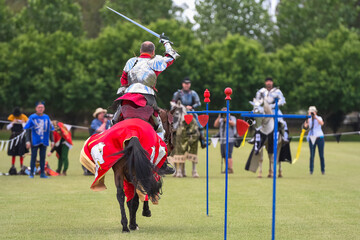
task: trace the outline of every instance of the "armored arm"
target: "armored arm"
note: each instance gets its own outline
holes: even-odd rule
[[[261,101],[259,100],[264,99],[264,97],[265,97],[263,92],[261,88],[260,91],[259,89],[256,93],[255,99]]]
[[[194,91],[192,91],[193,104],[192,107],[194,109],[200,106],[201,106],[200,98],[199,98],[198,94]]]
[[[280,89],[275,90],[277,91],[278,102],[278,106],[282,106],[286,104],[286,101],[284,96]]]
[[[179,57],[181,56],[173,49],[171,45],[173,43],[169,40],[170,39],[163,34],[161,36],[160,34],[160,43],[162,43],[164,45],[165,49],[165,54],[170,56],[175,60]]]

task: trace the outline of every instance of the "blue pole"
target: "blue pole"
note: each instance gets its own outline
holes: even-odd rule
[[[206,213],[208,217],[209,215],[209,182],[208,165],[208,144],[209,140],[208,127],[209,124],[207,122],[206,129]],[[206,103],[206,111],[209,111],[208,110],[208,103]],[[210,114],[207,112],[207,116],[208,115]]]
[[[228,239],[227,238],[227,211],[228,185],[228,149],[229,131],[229,122],[230,118],[229,109],[229,100],[227,100],[227,104],[226,119],[226,155],[225,174],[225,211],[224,230],[224,240]]]
[[[273,145],[274,152],[273,156],[274,160],[273,177],[273,199],[272,218],[272,240],[276,239],[275,238],[275,223],[276,203],[276,184],[277,164],[277,143],[278,123],[278,100],[276,97],[275,102],[275,107],[274,126],[274,143],[273,141],[274,147]]]

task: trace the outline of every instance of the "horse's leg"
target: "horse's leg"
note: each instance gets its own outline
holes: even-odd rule
[[[273,173],[274,161],[274,155],[275,154],[271,153],[272,154],[268,153],[269,161],[269,172],[268,176],[269,178],[273,177],[274,171]]]
[[[139,229],[137,224],[136,223],[136,214],[139,204],[139,198],[136,192],[134,196],[129,202],[128,200],[127,204],[129,209],[130,217],[130,222],[129,226],[130,230],[137,230]]]
[[[174,176],[181,178],[183,177],[182,168],[182,164],[184,163],[176,163],[176,167],[177,171],[176,169],[176,175]]]
[[[117,187],[117,192],[116,196],[120,206],[121,216],[121,220],[122,228],[123,226],[122,232],[130,232],[129,228],[127,227],[128,221],[126,215],[124,203],[125,199],[125,194],[123,190],[123,179],[121,176],[121,168],[118,162],[113,167],[115,181],[116,189]]]
[[[259,155],[260,155],[259,163],[259,167],[258,178],[262,178],[263,162],[263,150],[261,149],[258,154]]]
[[[279,160],[278,164],[279,168],[278,173],[278,177],[281,178],[283,177],[282,172],[281,162]]]
[[[120,186],[121,187],[117,187],[117,199],[120,205],[121,217],[121,223],[123,227],[122,232],[130,232],[129,228],[127,227],[128,221],[126,215],[124,202],[125,200],[125,195],[122,187]]]
[[[183,177],[187,177],[185,169],[185,162],[183,163],[181,163],[182,175]]]
[[[151,217],[151,212],[149,208],[149,203],[148,201],[144,201],[143,206],[142,216],[149,217]]]
[[[196,162],[192,162],[193,169],[192,170],[192,174],[193,178],[199,178],[199,175],[197,171],[196,166],[197,163]]]

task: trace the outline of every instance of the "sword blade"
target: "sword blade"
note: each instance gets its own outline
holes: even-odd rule
[[[157,33],[153,31],[138,23],[122,14],[113,9],[109,7],[106,7],[110,10],[122,17],[134,24],[146,31],[158,38],[160,38],[160,35]]]

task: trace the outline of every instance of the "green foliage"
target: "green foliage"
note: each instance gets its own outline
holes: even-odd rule
[[[11,13],[9,9],[5,4],[5,0],[0,0],[0,42],[5,42],[10,40],[14,37],[15,33],[15,23]]]
[[[360,82],[358,81],[360,74],[358,67],[360,60],[360,39],[358,34],[343,27],[330,33],[327,38],[316,40],[314,44],[305,44],[298,47],[287,45],[282,49],[270,56],[274,65],[268,68],[274,70],[273,75],[280,85],[287,99],[286,107],[288,110],[301,109],[305,109],[311,105],[317,105],[321,115],[323,113],[327,113],[324,115],[344,114],[354,110],[359,109],[360,101]],[[342,117],[335,119],[332,125],[334,132],[341,122]]]
[[[167,15],[160,20],[158,15],[145,14],[148,18],[140,21],[151,22],[146,26],[159,33],[164,32],[174,43],[173,47],[182,55],[172,66],[159,75],[157,83],[159,106],[167,108],[174,92],[181,87],[181,80],[188,75],[192,81],[192,89],[196,90],[203,102],[203,91],[207,88],[211,91],[211,109],[219,109],[225,104],[223,91],[227,86],[233,89],[231,108],[239,110],[250,110],[248,102],[254,97],[256,90],[262,87],[264,78],[269,75],[274,78],[275,86],[280,86],[286,98],[287,104],[282,108],[285,113],[295,112],[314,104],[335,132],[345,113],[359,110],[360,100],[360,69],[360,45],[359,34],[350,20],[357,15],[350,11],[348,16],[338,19],[338,23],[349,23],[335,26],[331,20],[322,15],[314,19],[314,25],[319,24],[328,19],[330,25],[316,31],[321,35],[313,35],[303,43],[287,44],[273,52],[267,52],[268,46],[260,39],[266,39],[254,34],[249,34],[247,27],[235,17],[236,1],[214,1],[206,0],[196,3],[204,13],[214,11],[213,17],[202,16],[200,20],[206,22],[199,31],[208,35],[202,35],[203,40],[198,39],[188,23],[183,23],[172,19]],[[131,57],[138,56],[141,43],[147,40],[153,41],[156,46],[156,54],[163,55],[164,48],[154,36],[107,10],[106,15],[114,17],[113,23],[103,28],[96,38],[86,40],[81,29],[81,16],[79,5],[67,0],[46,1],[42,0],[31,0],[27,6],[14,15],[6,5],[0,0],[0,108],[1,112],[8,112],[18,105],[32,111],[34,102],[40,99],[47,101],[47,111],[58,118],[67,118],[75,123],[91,117],[91,112],[98,107],[109,107],[117,96],[115,91],[120,85],[119,77],[126,62]],[[239,15],[246,19],[249,25],[259,17],[264,24],[250,30],[264,29],[269,16],[256,8],[260,2],[242,1],[239,8]],[[281,1],[278,26],[282,26],[285,6],[295,7],[287,1]],[[168,13],[173,8],[163,2],[167,10],[159,10],[157,4],[150,9],[143,8],[163,14]],[[129,10],[125,14],[136,19],[134,6],[129,1]],[[336,1],[329,1],[325,13],[329,13]],[[120,1],[110,5],[121,12]],[[339,4],[340,13],[350,5]],[[224,25],[229,27],[226,31],[220,26]],[[329,34],[325,34],[331,28],[335,29]],[[20,28],[15,30],[15,21]],[[303,26],[299,23],[298,30],[307,25]],[[258,15],[247,12],[257,11]],[[283,32],[284,28],[279,30],[280,36]],[[84,6],[86,2],[78,0]],[[100,6],[94,3],[94,9]],[[260,33],[269,36],[265,31]],[[288,34],[296,39],[296,35]]]
[[[220,40],[225,38],[228,33],[234,34],[238,33],[247,37],[258,40],[267,48],[271,48],[271,37],[273,30],[273,24],[270,19],[268,12],[263,7],[264,0],[257,1],[253,0],[198,0],[196,6],[198,14],[195,17],[196,22],[200,25],[198,32],[199,35],[204,42],[211,42]]]
[[[263,52],[264,50],[258,42],[239,35],[228,35],[226,39],[222,42],[217,42],[210,44],[206,47],[204,58],[207,62],[208,66],[207,72],[203,72],[206,82],[205,87],[210,89],[211,95],[211,107],[219,109],[225,105],[224,98],[225,98],[224,91],[225,87],[231,87],[233,91],[231,106],[234,109],[249,109],[251,105],[247,102],[255,96],[256,89],[262,86],[263,79],[262,66],[266,60]]]
[[[281,0],[278,6],[277,23],[279,30],[275,40],[276,46],[283,46],[286,44],[298,45],[305,42],[313,41],[318,38],[324,38],[333,30],[338,29],[341,24],[349,28],[354,27],[360,29],[359,21],[360,13],[360,4],[358,0],[296,0]]]
[[[80,8],[79,4],[75,3],[71,0],[54,0],[50,1],[44,0],[28,0],[28,4],[17,16],[17,25],[21,32],[26,32],[32,29],[34,29],[41,33],[53,33],[57,31],[71,32],[75,36],[81,36],[83,32],[81,22],[81,15]]]

